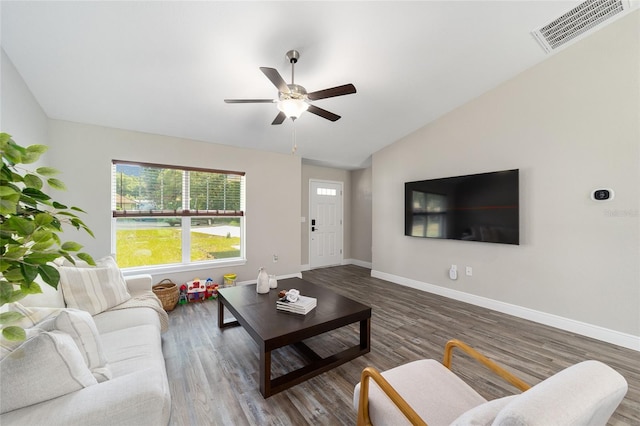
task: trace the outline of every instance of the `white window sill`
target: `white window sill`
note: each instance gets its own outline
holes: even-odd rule
[[[125,276],[140,274],[153,274],[173,273],[215,269],[226,268],[237,266],[241,266],[246,264],[246,259],[233,259],[226,261],[206,262],[202,262],[187,264],[181,264],[163,265],[139,267],[123,268],[121,273]]]

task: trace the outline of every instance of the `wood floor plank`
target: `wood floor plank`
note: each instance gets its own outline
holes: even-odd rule
[[[370,269],[349,265],[303,272],[303,278],[372,307],[371,352],[265,400],[259,392],[258,347],[242,327],[227,328],[223,331],[217,327],[217,302],[213,301],[177,306],[169,315],[171,329],[163,335],[163,347],[172,398],[171,425],[355,425],[356,414],[352,406],[353,390],[363,368],[370,366],[385,370],[413,360],[428,358],[441,360],[444,345],[450,338],[459,338],[498,362],[532,385],[568,366],[586,359],[597,359],[619,371],[629,383],[629,391],[609,422],[610,425],[640,425],[640,353],[627,349],[504,314],[370,277]],[[478,369],[476,364],[461,356],[454,356],[454,370],[486,398],[490,399],[515,393],[514,388],[502,382],[489,372]],[[349,326],[309,339],[305,343],[320,355],[332,353],[357,344],[358,326]],[[302,365],[304,361],[293,348],[282,348],[272,353],[272,369],[276,377]]]

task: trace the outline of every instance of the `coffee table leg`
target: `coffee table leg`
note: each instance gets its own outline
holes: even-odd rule
[[[371,329],[370,322],[371,318],[366,318],[368,319],[360,321],[360,349],[370,351],[370,339]]]
[[[218,302],[218,324],[219,328],[223,328],[224,322],[224,306],[219,297]]]
[[[260,379],[259,377],[260,385],[260,391],[264,398],[271,396],[271,351],[266,351],[263,346],[260,351]]]

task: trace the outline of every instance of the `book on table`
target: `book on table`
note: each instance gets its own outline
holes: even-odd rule
[[[317,304],[317,299],[315,298],[299,295],[297,302],[290,302],[285,298],[279,299],[276,303],[276,307],[278,310],[295,313],[302,314],[306,314],[315,308]]]

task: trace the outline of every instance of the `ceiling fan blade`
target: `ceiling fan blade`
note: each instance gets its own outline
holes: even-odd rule
[[[306,110],[309,112],[317,115],[333,122],[337,121],[342,117],[324,109],[318,107],[314,105],[309,105],[308,109]]]
[[[286,83],[277,70],[273,68],[264,67],[260,67],[260,69],[265,75],[278,89],[282,93],[291,93]]]
[[[271,124],[274,125],[279,125],[283,123],[287,117],[285,113],[283,112],[279,112],[279,113],[276,117]]]
[[[352,84],[348,84],[344,85],[326,89],[317,91],[310,93],[307,95],[310,100],[316,100],[345,95],[356,93],[356,87]]]
[[[271,99],[225,99],[224,102],[227,103],[272,103],[276,102],[275,100]]]

